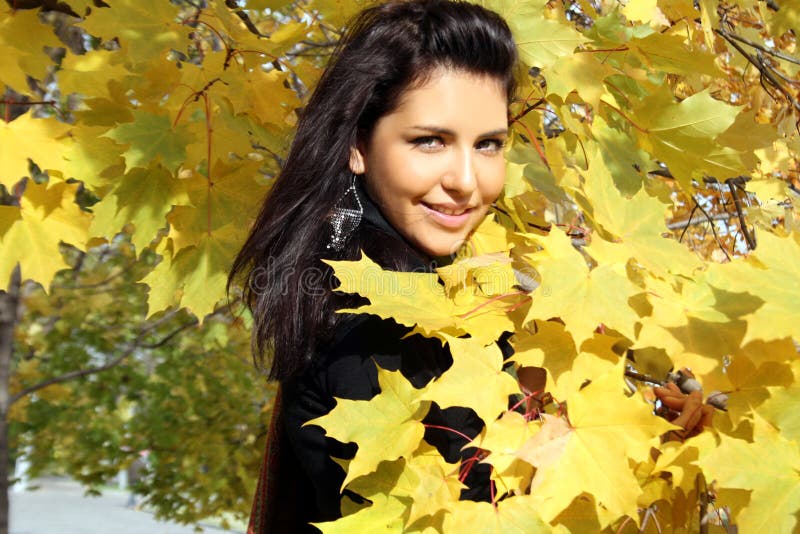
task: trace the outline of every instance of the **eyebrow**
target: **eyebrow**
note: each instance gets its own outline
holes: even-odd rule
[[[449,129],[436,126],[422,125],[415,125],[410,128],[432,132],[453,137],[456,135],[455,132]],[[479,134],[479,137],[483,138],[501,135],[508,135],[508,128],[500,128]]]

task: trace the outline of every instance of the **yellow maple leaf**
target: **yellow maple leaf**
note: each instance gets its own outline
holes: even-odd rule
[[[785,280],[797,280],[800,275],[800,233],[796,232],[785,238],[780,238],[769,232],[761,232],[759,236],[758,248],[745,259],[738,259],[726,264],[714,264],[709,267],[708,283],[716,287],[735,293],[748,293],[763,301],[763,305],[743,317],[747,322],[747,331],[744,337],[744,343],[757,339],[770,340],[790,337],[800,341],[800,323],[797,319],[797,303],[800,299],[800,287],[796,284],[787,284]]]
[[[613,236],[611,240],[622,244],[624,249],[617,253],[633,258],[652,272],[663,277],[667,272],[689,276],[702,265],[697,257],[685,247],[672,238],[661,237],[667,230],[665,218],[667,206],[657,199],[650,196],[642,189],[631,198],[626,198],[617,190],[610,172],[599,153],[599,145],[595,145],[597,152],[590,154],[590,168],[583,185],[585,196],[582,201],[586,214],[598,225]]]
[[[89,34],[107,39],[118,38],[121,48],[126,51],[129,58],[135,65],[160,58],[172,47],[179,48],[181,39],[186,39],[191,29],[188,25],[181,25],[178,21],[178,8],[168,2],[144,3],[134,0],[110,0],[106,8],[93,8],[91,14],[83,21],[79,23]]]
[[[638,137],[639,145],[667,165],[675,178],[686,191],[692,191],[691,178],[698,178],[703,174],[711,176],[736,176],[748,173],[737,150],[720,146],[714,139],[729,127],[734,121],[739,109],[711,97],[708,90],[697,93],[676,104],[672,90],[663,86],[660,91],[642,101],[634,110],[641,133]]]
[[[424,434],[424,427],[421,421],[428,411],[430,403],[419,398],[419,393],[399,371],[388,371],[378,368],[379,394],[368,401],[344,399],[337,399],[337,405],[327,414],[309,421],[304,425],[317,425],[325,429],[327,435],[343,443],[355,442],[359,445],[355,456],[350,462],[342,488],[358,477],[373,472],[383,460],[393,460],[411,453],[417,448]],[[387,442],[386,435],[391,435],[392,439]]]
[[[524,492],[529,487],[533,472],[532,463],[521,460],[518,454],[520,449],[539,428],[540,424],[536,422],[526,421],[523,415],[514,411],[506,411],[500,418],[487,424],[481,434],[465,447],[477,447],[490,453],[482,462],[493,466],[491,478],[496,481],[499,493]]]
[[[120,82],[132,74],[122,63],[124,59],[124,55],[118,51],[96,50],[89,50],[85,54],[79,55],[68,53],[64,58],[57,73],[58,84],[63,94],[77,93],[86,96],[107,98],[111,97],[107,83],[113,80]]]
[[[4,5],[0,10],[0,82],[12,88],[21,93],[28,91],[28,84],[26,79],[28,75],[38,80],[43,80],[53,63],[52,59],[45,53],[45,47],[57,47],[63,45],[55,35],[51,25],[43,23],[40,19],[38,10],[21,10],[12,9],[12,3],[11,7]]]
[[[657,0],[632,0],[625,5],[621,11],[629,21],[641,21],[657,28],[662,26],[669,25],[669,21],[658,7]]]
[[[148,299],[148,317],[172,305],[185,306],[202,321],[206,314],[211,313],[219,301],[225,297],[225,288],[229,266],[241,246],[241,229],[231,223],[202,236],[196,244],[175,252],[171,238],[165,238],[155,250],[163,256],[161,262],[148,274],[139,281],[149,286]]]
[[[437,450],[423,441],[413,455],[404,461],[404,469],[398,478],[397,483],[391,490],[392,495],[411,498],[405,523],[409,526],[422,517],[434,515],[441,510],[451,510],[458,501],[461,490],[466,487],[458,479],[459,470],[457,465],[447,463]]]
[[[59,169],[63,162],[63,156],[66,146],[62,139],[70,129],[71,125],[52,119],[35,119],[29,112],[10,122],[0,122],[0,161],[4,162],[0,173],[0,183],[10,189],[20,179],[30,175],[28,157],[35,162],[41,170]]]
[[[638,517],[636,501],[642,490],[629,462],[638,463],[649,459],[650,447],[658,443],[659,436],[674,427],[663,419],[653,415],[650,405],[637,395],[627,397],[621,377],[625,363],[622,359],[613,371],[597,378],[588,385],[567,398],[569,426],[555,418],[547,418],[542,428],[555,426],[544,439],[539,438],[536,446],[520,454],[539,464],[532,485],[532,494],[537,496],[537,508],[544,519],[551,520],[568,507],[574,498],[586,491],[594,497],[601,522],[623,516]],[[538,440],[535,434],[531,440]]]
[[[338,313],[370,313],[385,318],[392,318],[400,324],[415,327],[414,331],[429,337],[435,336],[445,340],[444,335],[457,336],[469,333],[477,342],[487,344],[497,339],[502,332],[515,330],[513,322],[506,314],[507,303],[462,291],[449,299],[436,273],[412,272],[397,272],[385,270],[363,254],[359,261],[343,261],[323,260],[334,269],[334,274],[341,284],[335,290],[351,293],[357,293],[369,299],[370,303],[355,309],[341,309]]]
[[[487,502],[459,501],[451,513],[446,515],[443,524],[443,532],[468,532],[472,534],[531,534],[550,533],[552,528],[544,522],[537,511],[534,499],[530,496],[524,495],[509,498],[499,502],[495,506]]]
[[[796,360],[791,363],[792,374],[794,379],[792,383],[780,386],[774,386],[768,387],[769,397],[758,409],[758,414],[775,426],[785,438],[800,443],[800,361]]]
[[[591,380],[608,372],[619,362],[620,356],[610,349],[620,338],[595,333],[593,337],[584,342],[580,351],[576,351],[572,338],[564,329],[564,325],[554,321],[536,321],[536,332],[532,335],[519,332],[512,339],[515,352],[511,359],[523,366],[543,368],[546,372],[548,381],[547,390],[559,401],[565,399],[584,385],[587,380]]]
[[[795,441],[788,440],[776,429],[756,413],[753,422],[753,442],[721,435],[718,447],[701,450],[698,463],[708,479],[716,481],[717,487],[751,490],[749,503],[735,518],[741,532],[794,532],[797,525],[797,513],[800,508],[800,452]],[[746,469],[745,466],[757,466],[757,469]]]
[[[356,512],[335,521],[311,524],[320,529],[323,534],[351,534],[355,532],[386,533],[398,532],[402,529],[403,523],[402,515],[406,508],[405,504],[396,497],[379,493],[371,499],[372,503],[367,507],[361,509]]]
[[[485,423],[493,421],[507,408],[509,396],[521,392],[515,379],[503,370],[503,357],[500,349],[494,342],[486,346],[472,338],[461,339],[444,334],[443,338],[447,341],[453,358],[453,365],[438,378],[427,385],[420,394],[420,398],[436,402],[442,408],[457,406],[470,406]]]
[[[746,324],[742,315],[759,307],[762,300],[748,295],[721,290],[706,273],[696,273],[693,279],[683,278],[667,281],[646,277],[648,289],[645,297],[651,308],[648,314],[640,319],[642,327],[638,335],[637,346],[663,347],[670,354],[688,352],[718,359],[737,350],[745,334]]]
[[[511,2],[503,0],[482,0],[481,5],[497,12],[506,19],[512,31],[519,50],[521,59],[530,67],[550,67],[558,58],[571,54],[577,46],[589,40],[565,22],[544,17],[545,0],[535,0],[526,2],[516,1]]]
[[[8,283],[13,266],[19,261],[23,279],[32,279],[42,284],[44,288],[48,288],[56,272],[69,266],[64,260],[59,251],[59,242],[65,242],[83,249],[88,239],[88,228],[91,217],[89,213],[82,211],[74,201],[79,184],[70,184],[63,182],[47,185],[28,181],[19,208],[8,206],[0,206],[0,230],[6,228],[0,237],[0,288]]]
[[[526,324],[534,319],[561,318],[578,346],[585,340],[591,337],[593,332],[601,323],[617,330],[630,339],[634,339],[633,326],[638,317],[628,303],[629,298],[641,292],[628,278],[622,264],[602,264],[590,270],[583,256],[573,247],[569,237],[561,231],[551,231],[547,237],[530,236],[543,246],[544,250],[525,256],[541,275],[542,283],[533,294],[533,303],[525,319]],[[591,247],[587,247],[587,252],[591,253]]]
[[[64,140],[63,162],[61,161],[58,168],[49,170],[48,174],[65,179],[73,178],[82,181],[86,187],[102,196],[104,189],[108,187],[113,180],[124,174],[125,164],[121,154],[120,147],[110,139],[99,136],[108,129],[102,126],[91,126],[83,124],[80,128],[73,129]]]

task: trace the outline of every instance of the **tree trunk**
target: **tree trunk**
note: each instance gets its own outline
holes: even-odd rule
[[[17,321],[21,276],[19,263],[12,272],[8,291],[0,291],[0,534],[9,534],[9,449],[7,419],[9,407],[9,380],[13,350],[14,330]]]

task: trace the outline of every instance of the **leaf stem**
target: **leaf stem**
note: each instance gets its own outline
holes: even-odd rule
[[[458,315],[458,317],[464,319],[476,312],[483,307],[497,301],[511,296],[523,295],[527,294],[523,291],[517,291],[515,292],[502,294],[496,296],[477,306],[471,310],[462,314]]]
[[[438,429],[448,431],[458,435],[469,442],[471,442],[473,438],[471,438],[465,434],[459,431],[449,427],[437,425],[423,423],[423,426],[426,428]]]
[[[649,133],[649,130],[643,128],[636,123],[632,120],[623,112],[619,109],[604,100],[599,101],[604,104],[613,110],[623,118],[635,128],[641,132],[647,134]]]

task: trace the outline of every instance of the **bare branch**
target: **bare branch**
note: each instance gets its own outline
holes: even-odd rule
[[[709,221],[720,221],[729,220],[737,216],[736,214],[726,212],[712,215],[709,217],[704,215],[695,217],[693,215],[698,206],[696,204],[691,213],[689,219],[671,222],[667,224],[667,229],[674,230],[683,229],[684,233],[687,228],[691,226],[700,224]]]
[[[762,82],[766,82],[772,87],[777,90],[782,94],[795,110],[800,111],[800,103],[795,99],[793,94],[785,87],[775,75],[772,67],[767,65],[763,59],[752,55],[745,50],[737,40],[733,37],[734,33],[721,29],[715,29],[714,32],[721,36],[743,56],[749,62],[758,69],[761,74]]]
[[[726,32],[731,38],[748,45],[770,55],[786,61],[800,65],[800,59],[794,57],[773,49],[768,48],[760,44],[740,36],[731,32]]]

